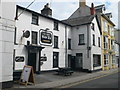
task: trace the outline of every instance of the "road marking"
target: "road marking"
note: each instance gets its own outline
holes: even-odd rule
[[[100,76],[87,79],[87,80],[80,81],[73,83],[72,83],[65,85],[57,87],[58,88],[67,88],[80,84],[94,80],[104,77],[114,74],[120,72],[120,71],[116,71],[116,72],[111,73]]]

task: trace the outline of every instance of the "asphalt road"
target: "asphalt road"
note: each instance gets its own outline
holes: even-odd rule
[[[118,74],[119,73],[115,73],[98,79],[92,80],[82,83],[80,83],[76,85],[74,85],[68,88],[120,88],[119,84],[120,86],[120,73]],[[119,80],[118,78],[119,75]]]

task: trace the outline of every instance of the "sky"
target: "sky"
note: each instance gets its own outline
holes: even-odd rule
[[[50,3],[50,6],[53,12],[51,13],[53,14],[52,17],[58,19],[58,20],[62,20],[66,19],[74,13],[79,6],[79,0],[35,0],[36,1],[27,9],[30,9],[40,13],[46,3]],[[106,9],[105,13],[110,13],[111,11],[112,15],[112,19],[111,19],[116,26],[114,27],[118,28],[118,1],[120,0],[86,0],[87,3],[85,3],[89,6],[91,6],[91,3],[94,3],[95,6],[103,4],[105,4]],[[28,2],[25,2],[25,0],[21,0],[17,0],[17,4],[21,6],[26,7],[33,1],[35,1],[33,0],[26,0]]]

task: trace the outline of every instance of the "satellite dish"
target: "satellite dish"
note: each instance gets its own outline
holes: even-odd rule
[[[30,36],[30,32],[28,30],[23,33],[23,37],[28,38]]]

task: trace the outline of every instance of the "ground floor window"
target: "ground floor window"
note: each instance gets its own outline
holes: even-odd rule
[[[97,55],[93,54],[93,65],[94,67],[101,66],[101,55]]]
[[[112,55],[112,64],[115,64],[116,62],[116,56],[114,55]]]
[[[109,61],[108,63],[108,55],[104,55],[104,65],[108,65]]]
[[[59,57],[59,52],[53,52],[53,68],[57,68],[58,67]]]

